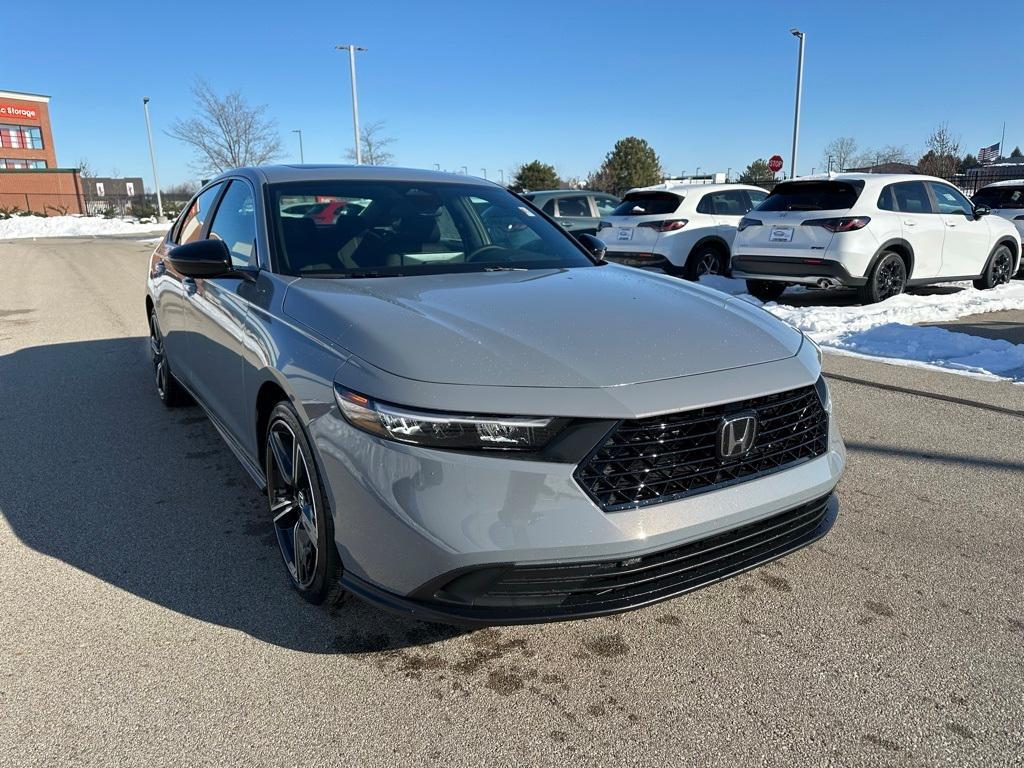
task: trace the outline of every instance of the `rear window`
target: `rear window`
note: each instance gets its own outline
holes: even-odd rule
[[[678,208],[682,200],[680,196],[666,192],[634,192],[626,195],[623,200],[614,210],[611,215],[622,216],[664,215],[674,213]]]
[[[996,209],[1024,209],[1024,185],[1019,186],[991,187],[979,190],[972,199],[976,205],[981,205]]]
[[[795,211],[842,210],[852,208],[864,186],[862,182],[818,181],[808,182],[796,181],[779,184],[756,209],[762,211]]]

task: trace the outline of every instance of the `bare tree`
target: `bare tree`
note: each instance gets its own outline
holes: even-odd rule
[[[84,157],[80,159],[78,166],[79,174],[84,178],[94,177],[96,175],[87,158]]]
[[[831,160],[831,169],[840,171],[850,167],[855,153],[857,149],[857,144],[854,138],[850,137],[838,137],[829,143],[825,148],[825,154],[823,158],[823,166],[828,168]]]
[[[221,97],[207,83],[199,78],[191,88],[197,102],[195,116],[186,120],[177,120],[171,125],[168,135],[191,146],[195,151],[194,169],[202,174],[222,172],[231,168],[260,165],[279,157],[282,150],[281,141],[275,122],[265,116],[267,105],[250,106],[238,90]]]
[[[385,127],[385,121],[379,120],[362,126],[360,130],[362,157],[363,164],[372,165],[390,165],[394,157],[392,153],[387,151],[387,147],[394,143],[396,139],[382,135]],[[353,148],[346,153],[349,160],[355,161],[356,154]]]
[[[957,170],[961,163],[961,149],[960,138],[955,136],[949,131],[948,123],[942,122],[928,139],[927,146],[928,150],[918,163],[919,170],[923,173],[947,178],[952,176]]]
[[[887,145],[879,148],[866,148],[851,160],[850,167],[869,167],[887,163],[896,163],[915,164],[905,145]]]

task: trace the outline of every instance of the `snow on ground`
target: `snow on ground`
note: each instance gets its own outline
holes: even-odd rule
[[[0,220],[0,240],[11,239],[54,237],[113,235],[149,233],[166,231],[170,224],[150,223],[140,223],[133,219],[106,219],[101,217],[67,216],[43,217],[31,216],[15,216],[8,219]]]
[[[1015,281],[992,290],[982,291],[975,289],[971,283],[954,283],[960,290],[954,293],[924,295],[904,294],[874,305],[824,306],[792,306],[770,302],[763,304],[745,292],[744,281],[712,276],[701,279],[702,285],[737,296],[758,305],[802,331],[824,347],[843,352],[902,361],[906,364],[936,367],[963,373],[977,374],[1024,382],[1024,346],[930,327],[917,327],[917,324],[949,322],[964,316],[1006,310],[1024,310],[1024,282]]]

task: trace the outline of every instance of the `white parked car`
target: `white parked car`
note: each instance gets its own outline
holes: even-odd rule
[[[672,183],[630,190],[610,215],[604,217],[599,226],[598,236],[607,243],[607,260],[634,266],[657,267],[668,273],[694,280],[705,274],[723,274],[727,269],[730,250],[739,222],[746,213],[768,196],[767,191],[757,187],[735,184],[686,185]]]
[[[840,174],[827,177],[799,179],[778,184],[769,196],[740,222],[733,248],[732,276],[746,279],[749,292],[763,300],[777,300],[788,284],[810,284],[824,288],[857,287],[862,303],[875,303],[901,293],[908,286],[971,279],[978,288],[991,288],[1008,281],[1017,269],[1021,254],[1021,236],[1007,220],[989,215],[989,208],[975,207],[959,190],[941,179],[918,175]]]
[[[1011,221],[1017,229],[1023,241],[1024,239],[1024,179],[997,182],[983,187],[972,198],[975,205],[987,207],[996,215]],[[1024,278],[1024,263],[1018,267],[1017,277]]]

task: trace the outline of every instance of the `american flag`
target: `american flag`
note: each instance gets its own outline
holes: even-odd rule
[[[979,149],[978,158],[980,163],[988,163],[998,158],[1000,144],[998,142],[988,147],[986,147]]]

